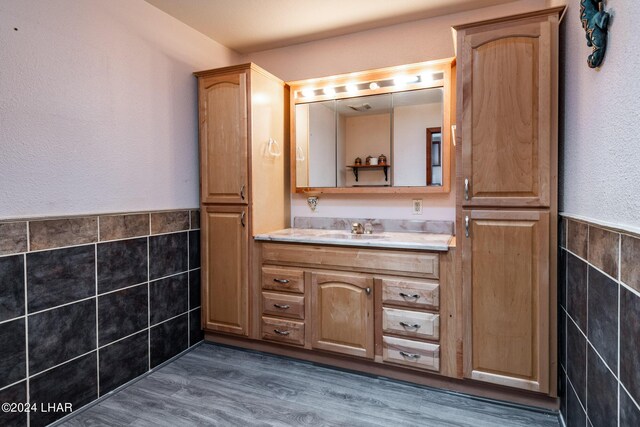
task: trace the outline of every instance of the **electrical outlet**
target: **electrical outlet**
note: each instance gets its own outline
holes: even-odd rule
[[[413,199],[412,202],[412,214],[417,215],[421,215],[422,213],[422,199]]]

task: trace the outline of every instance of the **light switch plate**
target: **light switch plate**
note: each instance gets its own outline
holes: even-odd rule
[[[412,214],[417,215],[421,215],[422,213],[422,204],[423,200],[421,199],[413,199],[412,202]]]

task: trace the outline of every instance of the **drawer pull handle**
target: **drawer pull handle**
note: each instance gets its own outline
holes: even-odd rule
[[[402,351],[400,351],[400,355],[401,355],[404,357],[412,359],[419,359],[421,356],[419,354],[415,354],[409,353]]]
[[[282,304],[274,303],[273,306],[279,309],[283,309],[285,310],[290,308],[290,305],[284,304]]]
[[[418,324],[410,324],[403,321],[399,322],[399,324],[406,328],[410,328],[419,329],[420,327],[420,325]]]
[[[400,291],[399,295],[404,298],[420,299],[418,298],[421,297],[417,294],[408,294],[401,292]]]
[[[277,283],[284,284],[290,283],[289,282],[289,280],[285,279],[274,278],[273,281]]]
[[[291,333],[288,331],[283,331],[276,329],[272,330],[278,335],[285,336],[289,335]]]

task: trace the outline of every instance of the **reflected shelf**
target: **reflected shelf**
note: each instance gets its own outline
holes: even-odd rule
[[[385,181],[388,181],[388,169],[392,166],[388,164],[383,164],[385,165],[348,165],[345,167],[350,168],[351,168],[353,172],[355,177],[355,181],[358,182],[359,178],[358,174],[360,169],[382,169],[384,172],[385,177]]]

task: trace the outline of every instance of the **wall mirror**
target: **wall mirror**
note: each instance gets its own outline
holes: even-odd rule
[[[455,113],[451,107],[452,94],[451,78],[456,63],[450,59],[290,83],[292,100],[292,151],[291,155],[292,187],[298,193],[444,193],[450,190],[450,164],[451,119]]]

